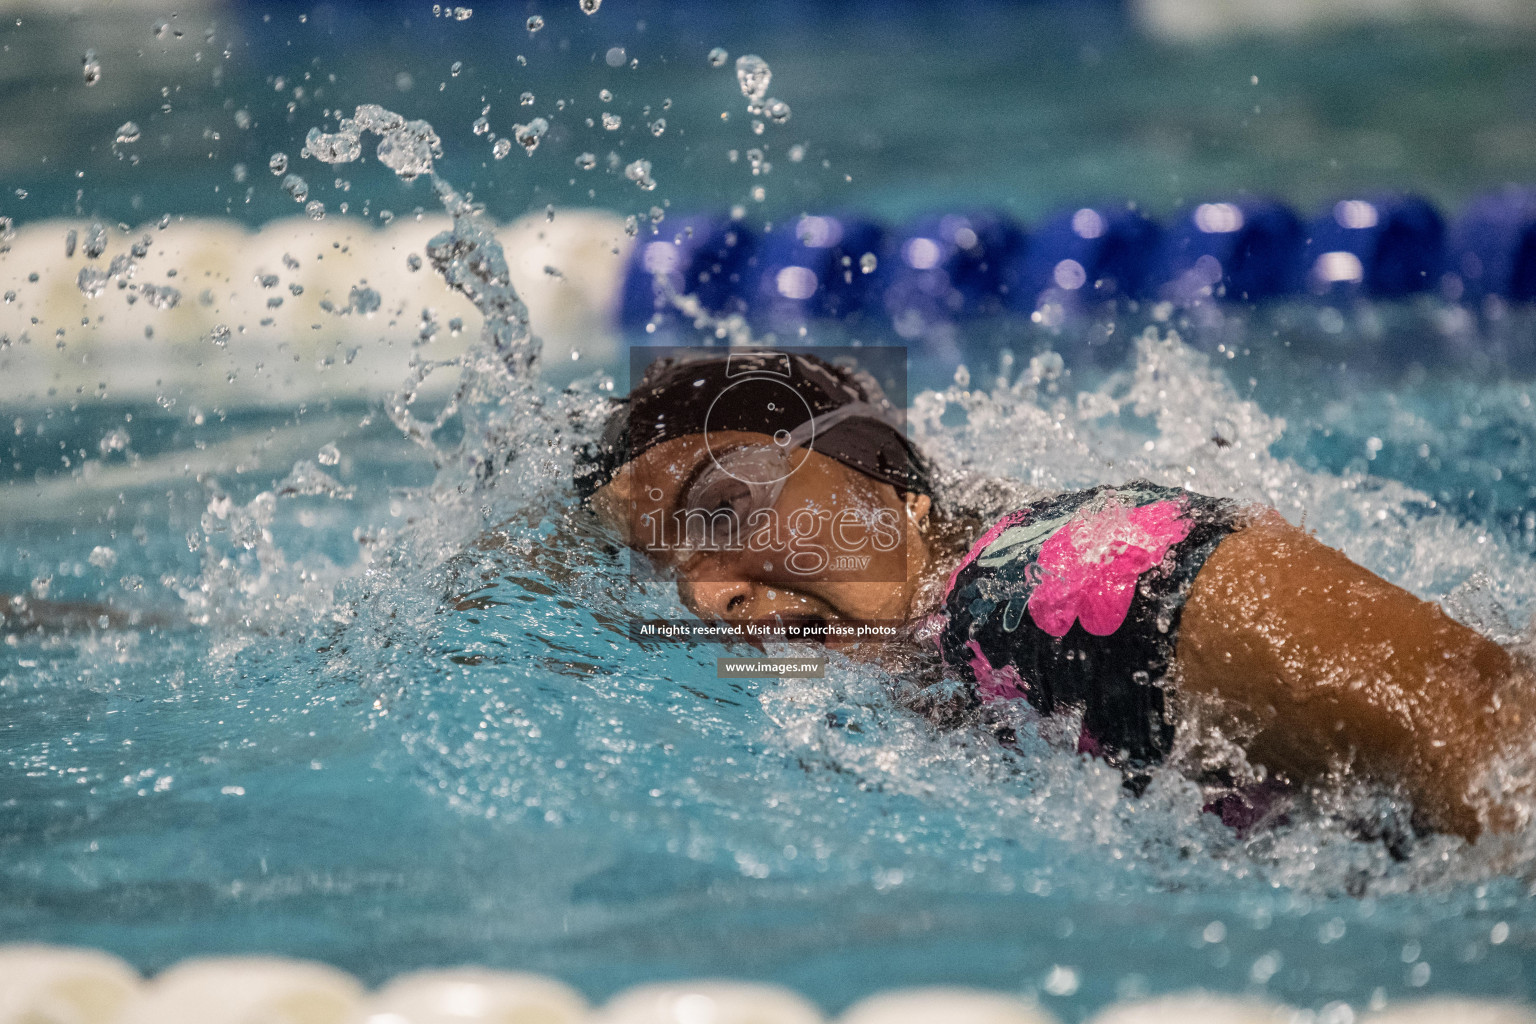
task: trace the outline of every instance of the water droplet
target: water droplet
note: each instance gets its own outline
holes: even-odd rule
[[[665,132],[667,125],[665,118],[659,118],[649,124],[650,130],[654,136],[660,137]]]
[[[341,456],[338,447],[333,443],[327,443],[318,451],[318,460],[322,465],[329,466],[334,466],[339,464]]]
[[[605,61],[608,66],[617,68],[624,64],[627,56],[624,48],[620,46],[613,46],[605,53]]]
[[[737,79],[743,94],[753,106],[761,104],[771,81],[772,73],[767,63],[760,57],[748,54],[738,58],[736,62]]]
[[[591,170],[597,165],[597,157],[593,154],[589,152],[583,152],[575,158],[575,163],[578,168],[584,170]]]
[[[304,151],[316,159],[329,164],[352,162],[361,155],[361,143],[359,133],[351,129],[345,120],[341,130],[333,134],[321,132],[318,128],[311,128],[307,134]]]
[[[716,47],[709,51],[708,58],[708,62],[710,66],[718,68],[724,65],[728,59],[728,53],[724,48]]]
[[[493,145],[493,157],[498,160],[503,159],[510,153],[512,145],[511,140],[504,138],[497,140]]]
[[[621,126],[622,122],[620,117],[615,114],[605,112],[602,116],[603,127],[607,130],[611,131],[618,130]]]
[[[66,258],[72,258],[76,250],[78,236],[75,229],[69,229],[66,234],[65,243],[65,252]]]
[[[536,33],[544,27],[544,19],[538,15],[532,15],[527,20],[526,26],[529,33]]]
[[[121,144],[128,144],[136,142],[141,138],[141,130],[138,124],[130,120],[121,125],[117,132],[116,141]]]
[[[656,183],[651,176],[652,165],[650,161],[638,159],[625,167],[624,173],[626,178],[634,182],[643,190],[650,191],[655,189]]]
[[[486,117],[482,116],[473,121],[472,129],[475,135],[483,135],[490,131],[490,124]]]
[[[248,130],[251,126],[253,122],[252,118],[248,110],[243,108],[236,111],[234,115],[234,120],[237,127],[242,130]]]
[[[871,252],[866,252],[859,258],[860,269],[863,274],[869,274],[874,273],[878,266],[878,260],[876,255]]]
[[[590,16],[597,13],[603,0],[579,0],[579,5],[582,12]]]
[[[531,155],[548,129],[549,125],[546,119],[535,117],[527,125],[519,124],[513,126],[513,133],[516,140]]]
[[[89,259],[99,258],[105,251],[107,244],[106,228],[99,222],[93,222],[86,234],[82,253]]]
[[[459,77],[463,66],[461,61],[454,61],[450,68],[450,73],[452,77]]]
[[[305,209],[306,214],[312,219],[317,221],[324,219],[326,212],[323,202],[316,200],[311,200],[306,204]]]
[[[97,298],[106,290],[110,275],[96,267],[84,267],[77,277],[77,286],[81,293],[88,298]]]
[[[534,93],[525,91],[520,95],[520,103],[524,106],[532,106],[535,102],[535,97]]]
[[[94,86],[100,81],[102,70],[96,51],[88,49],[85,53],[83,60],[83,77],[86,87]]]
[[[376,312],[382,306],[382,297],[378,291],[363,284],[351,287],[349,294],[348,310],[355,313],[367,315]]]
[[[164,285],[158,286],[147,283],[141,286],[140,291],[148,305],[159,310],[166,310],[174,308],[179,304],[181,297],[180,291],[172,286]]]
[[[282,180],[281,187],[297,202],[303,203],[307,198],[310,190],[304,179],[295,174],[288,174]]]
[[[781,100],[775,99],[769,99],[765,105],[765,112],[770,121],[776,124],[784,124],[790,119],[791,110],[788,104]]]
[[[288,158],[286,153],[278,152],[273,154],[269,160],[269,168],[274,175],[281,175],[286,172],[288,165]]]
[[[406,264],[409,271],[416,272],[420,270],[423,264],[420,256],[416,253],[412,253],[407,256]]]
[[[127,431],[122,428],[114,428],[102,437],[98,442],[98,449],[103,455],[126,450],[131,442],[131,438]]]
[[[600,100],[605,103],[611,102],[613,98],[613,93],[605,88],[599,91],[599,96]]]
[[[441,141],[429,123],[421,120],[406,121],[401,115],[374,104],[364,104],[356,109],[351,130],[357,132],[369,131],[382,136],[375,151],[378,159],[404,181],[413,181],[418,175],[432,171],[434,158],[442,155]]]

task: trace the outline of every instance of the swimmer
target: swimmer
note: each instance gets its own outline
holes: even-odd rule
[[[659,359],[609,417],[603,436],[578,459],[576,487],[592,510],[622,541],[676,578],[680,599],[700,619],[730,623],[903,621],[909,636],[936,649],[971,706],[1020,697],[1045,716],[1067,709],[1082,714],[1078,749],[1123,768],[1131,788],[1171,752],[1184,706],[1204,699],[1235,710],[1248,762],[1264,769],[1271,785],[1308,786],[1344,765],[1407,789],[1419,824],[1471,839],[1524,825],[1523,815],[1485,782],[1495,757],[1528,746],[1535,707],[1528,668],[1503,648],[1286,522],[1275,510],[1142,481],[1019,499],[988,520],[942,496],[933,468],[906,438],[892,406],[870,378],[829,364],[804,350],[737,352]],[[864,558],[856,573],[817,569],[821,552],[847,545],[846,526],[863,523],[888,543],[855,543]],[[813,559],[792,572],[784,538]],[[801,401],[773,401],[789,385]],[[729,387],[731,401],[710,401]]]

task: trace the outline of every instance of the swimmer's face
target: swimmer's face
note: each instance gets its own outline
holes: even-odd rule
[[[623,535],[625,542],[677,576],[681,600],[700,618],[730,622],[774,620],[903,620],[910,616],[918,583],[931,559],[925,535],[931,500],[923,495],[905,495],[813,450],[775,448],[775,438],[746,431],[716,431],[662,442],[625,465],[593,498],[594,509]],[[735,543],[724,542],[725,533],[711,534],[712,514],[734,518],[742,526]],[[775,458],[782,459],[782,470],[773,470]]]

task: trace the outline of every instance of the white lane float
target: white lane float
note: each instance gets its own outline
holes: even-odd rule
[[[586,1000],[572,988],[556,980],[535,974],[467,968],[452,970],[425,971],[396,977],[366,1001],[353,1019],[353,1024],[538,1024],[584,1024],[590,1011]]]
[[[155,976],[116,1024],[351,1024],[364,996],[363,985],[350,975],[330,966],[312,962],[268,957],[232,957],[187,960]]]
[[[1520,0],[1283,0],[1131,0],[1130,11],[1145,32],[1162,40],[1191,44],[1255,35],[1281,36],[1340,29],[1368,22],[1399,22],[1417,18],[1448,19],[1526,31],[1536,22],[1536,9]]]
[[[253,231],[230,219],[186,219],[131,227],[80,220],[52,220],[23,225],[0,248],[0,403],[38,401],[59,395],[132,399],[184,392],[202,406],[224,400],[284,402],[315,394],[385,394],[400,386],[413,355],[436,361],[457,356],[480,328],[481,316],[466,298],[450,291],[425,256],[427,241],[450,225],[446,216],[399,216],[387,226],[344,216],[283,218]],[[600,211],[573,209],[531,215],[497,228],[513,285],[528,306],[533,329],[544,341],[547,363],[569,364],[575,354],[589,363],[607,360],[617,351],[617,307],[630,240],[621,219]]]
[[[1090,1024],[1293,1024],[1297,1015],[1294,1008],[1261,1000],[1240,998],[1200,992],[1194,992],[1159,997],[1111,1006],[1090,1019]]]
[[[1438,997],[1393,1006],[1365,1015],[1361,1024],[1536,1024],[1536,1009],[1514,1003],[1471,999]]]
[[[141,989],[141,977],[120,958],[95,950],[34,944],[0,945],[0,1024],[114,1024]]]
[[[825,1019],[814,1005],[790,990],[777,986],[719,981],[702,981],[638,986],[617,995],[591,1018],[592,1024],[824,1024]]]
[[[981,1024],[1056,1024],[1056,1018],[1035,1005],[1003,994],[965,988],[933,987],[888,992],[869,997],[852,1006],[837,1020],[837,1024]]]

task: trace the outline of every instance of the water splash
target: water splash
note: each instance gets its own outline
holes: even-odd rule
[[[93,222],[87,231],[82,248],[83,255],[88,259],[96,259],[103,255],[107,246],[106,228],[99,222]]]
[[[656,189],[656,183],[651,174],[652,165],[650,161],[642,159],[637,159],[625,167],[624,172],[626,179],[633,182],[642,190],[649,191]]]
[[[736,71],[738,83],[741,91],[748,101],[748,110],[752,113],[760,113],[772,76],[768,63],[758,56],[749,54],[739,57],[736,62]]]

